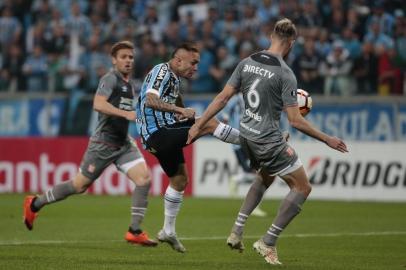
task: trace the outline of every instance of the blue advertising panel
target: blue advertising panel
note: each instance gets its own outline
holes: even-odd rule
[[[342,138],[349,141],[406,141],[406,104],[394,105],[387,103],[376,103],[370,102],[362,104],[317,104],[313,109],[306,117],[312,124],[329,134]],[[65,105],[65,99],[61,98],[49,99],[51,100],[40,99],[4,100],[0,101],[0,136],[57,136],[59,132]],[[211,101],[210,99],[195,99],[193,100],[185,100],[185,106],[195,108],[197,116],[201,115],[207,107]],[[292,128],[288,123],[285,115],[283,113],[281,121],[281,128],[289,131],[292,139],[303,140],[311,140],[311,138]],[[130,134],[137,136],[135,124],[130,124]],[[96,114],[89,123],[89,132],[97,120]]]
[[[399,106],[399,110],[397,115],[396,124],[397,122],[398,140],[401,141],[406,141],[406,104]]]
[[[65,105],[65,99],[54,99],[50,100],[42,99],[33,99],[27,100],[10,100],[0,101],[0,136],[57,136],[59,132],[63,110]]]

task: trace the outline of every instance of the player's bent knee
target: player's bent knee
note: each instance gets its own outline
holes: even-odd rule
[[[176,176],[171,178],[171,185],[175,190],[180,191],[184,191],[186,188],[188,184],[188,179],[186,177],[182,177]]]
[[[311,192],[312,188],[312,187],[309,182],[305,183],[304,184],[297,187],[297,190],[303,194],[307,197],[308,197]]]
[[[83,183],[75,183],[74,181],[73,186],[76,192],[76,194],[80,194],[85,192],[88,188],[90,186],[90,182],[89,184]]]
[[[73,179],[73,183],[72,184],[75,190],[76,194],[84,193],[90,186],[92,184],[92,180],[91,180],[82,174],[80,173]]]
[[[141,186],[146,186],[151,184],[151,175],[147,169],[146,171],[141,173],[138,178],[134,181],[136,185]]]
[[[306,195],[307,196],[311,193],[312,189],[312,185],[311,187],[310,183],[308,183],[305,188],[304,192]]]
[[[125,172],[128,177],[138,186],[145,186],[151,183],[151,175],[148,169],[144,160],[140,160],[140,161],[131,164],[132,166],[128,168]]]

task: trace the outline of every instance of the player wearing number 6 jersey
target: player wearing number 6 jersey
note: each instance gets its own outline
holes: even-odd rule
[[[293,46],[297,33],[295,26],[289,19],[282,19],[276,23],[271,36],[271,47],[267,50],[255,53],[240,62],[225,87],[216,97],[205,111],[200,121],[189,130],[189,141],[193,140],[200,131],[202,125],[220,111],[234,94],[240,91],[243,95],[245,103],[245,111],[240,123],[240,139],[243,150],[249,157],[252,165],[262,177],[253,183],[240,210],[227,243],[230,247],[241,251],[245,248],[242,243],[243,227],[248,217],[260,201],[264,193],[278,175],[289,185],[290,191],[281,203],[279,210],[272,224],[263,237],[254,243],[254,248],[269,264],[281,264],[278,258],[276,250],[276,242],[280,234],[300,211],[303,204],[311,191],[311,187],[303,166],[295,151],[283,138],[279,123],[282,110],[286,111],[289,123],[304,133],[325,143],[330,147],[341,152],[347,152],[347,148],[344,142],[336,137],[332,137],[313,127],[299,112],[296,93],[297,85],[295,76],[284,60]]]

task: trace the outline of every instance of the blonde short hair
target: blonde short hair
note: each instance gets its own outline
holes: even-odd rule
[[[296,27],[292,21],[289,19],[285,18],[276,22],[275,27],[274,25],[273,35],[277,37],[282,40],[292,39],[296,39],[297,33]]]

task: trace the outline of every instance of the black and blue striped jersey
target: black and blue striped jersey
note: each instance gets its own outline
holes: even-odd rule
[[[147,93],[152,93],[157,95],[163,101],[170,104],[175,104],[179,94],[180,80],[174,72],[170,70],[169,63],[162,63],[155,66],[147,75],[142,85],[136,108],[137,117],[138,119],[137,124],[137,128],[144,141],[148,140],[149,136],[160,128],[176,123],[177,121],[173,112],[165,112],[153,109],[145,105]]]

